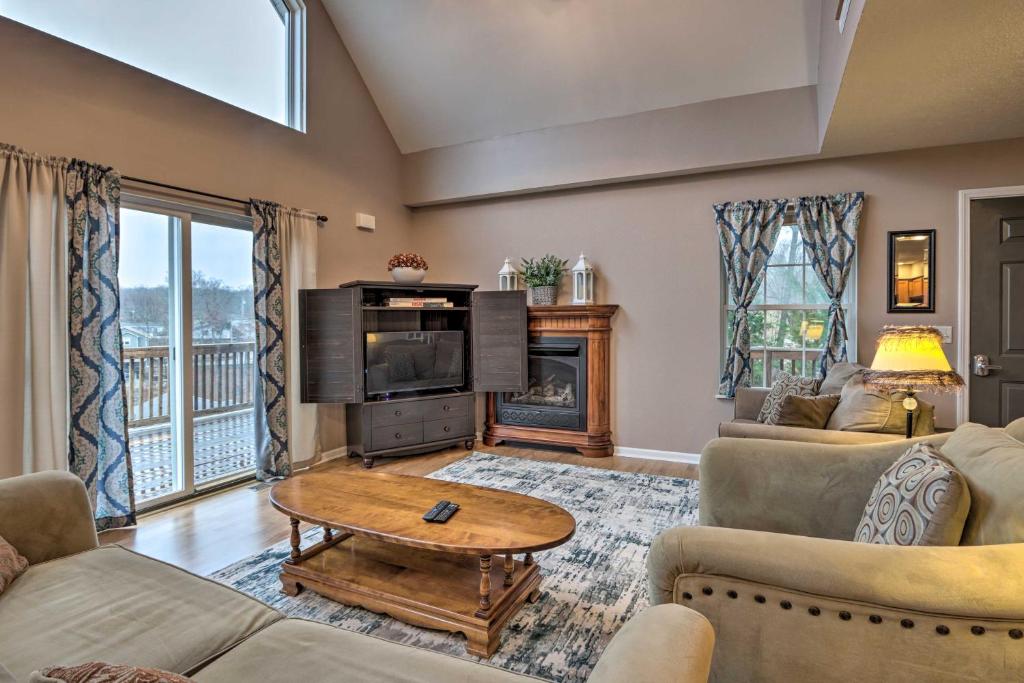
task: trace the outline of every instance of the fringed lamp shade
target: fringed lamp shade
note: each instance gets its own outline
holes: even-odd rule
[[[886,326],[878,340],[876,353],[870,369],[864,375],[864,382],[869,385],[897,390],[912,390],[933,392],[956,391],[964,386],[963,380],[950,366],[942,349],[942,335],[936,328],[924,326]]]

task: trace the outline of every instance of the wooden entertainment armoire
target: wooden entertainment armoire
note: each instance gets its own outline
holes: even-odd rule
[[[470,450],[475,442],[475,392],[520,391],[527,385],[527,311],[525,291],[476,292],[476,285],[450,284],[403,285],[392,282],[353,281],[332,289],[299,290],[301,400],[305,403],[345,404],[348,454],[361,456],[365,467],[371,468],[375,458],[419,454],[462,443]],[[387,332],[429,333],[435,331],[461,331],[463,338],[464,382],[459,386],[436,390],[406,392],[386,397],[367,394],[366,335]],[[386,303],[390,297],[443,297],[453,304],[450,308],[391,308]]]

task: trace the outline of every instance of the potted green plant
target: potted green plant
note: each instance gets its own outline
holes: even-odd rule
[[[531,301],[533,305],[556,305],[559,286],[567,267],[567,261],[551,254],[548,254],[539,259],[523,259],[521,269],[521,277],[531,292]]]

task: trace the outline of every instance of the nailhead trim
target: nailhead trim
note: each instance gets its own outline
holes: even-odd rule
[[[780,607],[785,610],[789,610],[793,607],[791,602],[787,600],[784,600],[780,602]]]
[[[736,599],[738,597],[738,593],[734,590],[731,590],[727,591],[727,596],[732,599]]]
[[[882,623],[882,617],[878,615],[870,615],[869,617],[869,621],[873,624],[878,624]]]
[[[977,625],[971,627],[971,633],[977,636],[985,635],[986,630],[984,627]]]
[[[693,596],[692,594],[688,592],[684,592],[682,595],[685,601],[686,600],[692,600]]]
[[[1011,629],[1009,632],[1009,637],[1012,639],[1019,640],[1024,638],[1024,632],[1020,629]]]
[[[840,619],[845,621],[849,621],[852,617],[851,613],[847,611],[840,611],[839,613],[839,617]]]
[[[755,601],[759,603],[763,604],[767,601],[766,600],[765,596],[761,595],[755,595]]]
[[[811,616],[815,616],[816,617],[820,615],[821,611],[818,607],[814,606],[808,608],[808,612]]]
[[[951,630],[947,626],[943,625],[938,625],[935,630],[940,635],[945,636],[949,634]]]
[[[910,619],[902,619],[900,623],[903,628],[910,629],[914,627],[914,622]]]
[[[708,586],[702,587],[702,591],[704,595],[711,596],[714,592],[712,588]]]

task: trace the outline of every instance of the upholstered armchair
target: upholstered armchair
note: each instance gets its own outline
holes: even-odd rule
[[[949,434],[896,442],[866,445],[828,445],[756,439],[715,439],[703,451],[700,468],[700,526],[666,530],[655,539],[648,561],[651,603],[677,602],[697,610],[709,619],[717,634],[710,681],[1024,681],[1024,543],[975,545],[979,538],[966,531],[959,547],[902,547],[851,542],[864,507],[877,478],[916,440],[942,445]],[[996,488],[972,491],[971,515],[1022,508],[1018,502],[998,498],[1024,491],[1024,467],[1013,482],[1000,475]],[[1024,441],[1024,420],[1017,420],[1005,433]],[[1024,531],[1023,516],[1004,525],[1012,534]]]

